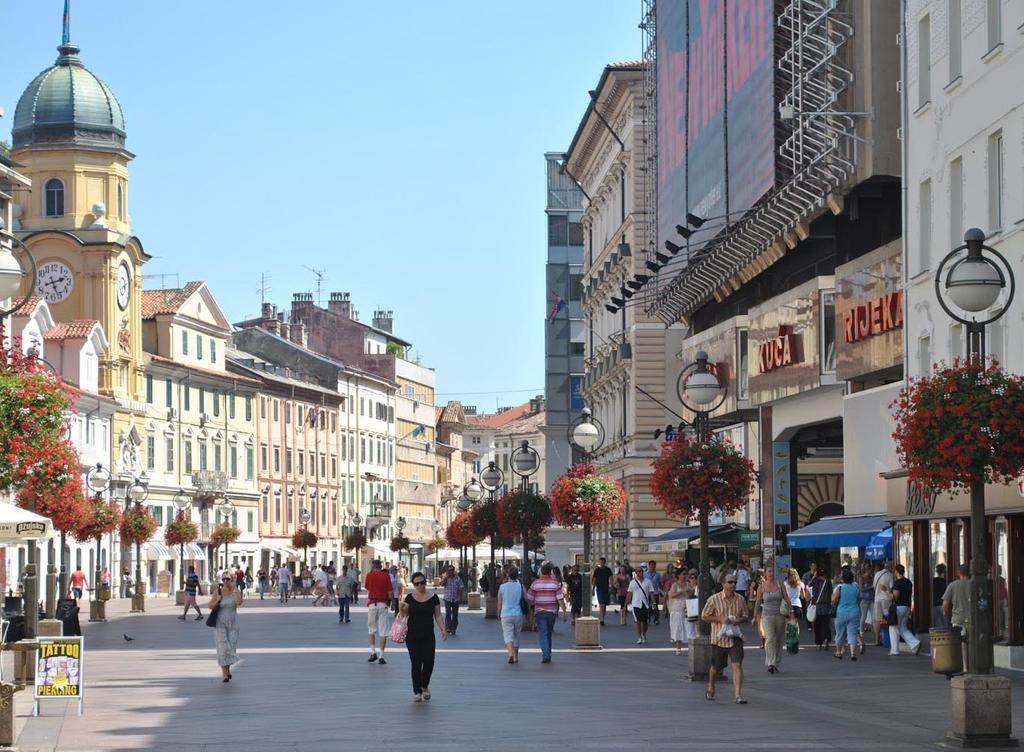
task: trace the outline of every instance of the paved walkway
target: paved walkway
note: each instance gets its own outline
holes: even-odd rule
[[[624,750],[640,746],[678,750],[862,750],[867,749],[934,750],[948,729],[949,690],[945,678],[932,674],[927,656],[889,658],[877,647],[855,664],[807,649],[784,658],[780,675],[767,675],[757,643],[746,651],[745,707],[731,704],[729,687],[721,686],[718,702],[704,701],[703,686],[685,681],[686,656],[676,657],[668,644],[667,623],[652,628],[647,646],[636,646],[632,626],[620,627],[612,614],[602,634],[603,652],[572,651],[570,626],[558,622],[553,663],[541,665],[534,632],[526,634],[521,664],[506,664],[498,625],[478,612],[463,612],[458,636],[439,647],[430,703],[412,704],[408,659],[402,646],[388,647],[386,667],[368,663],[364,608],[355,608],[351,624],[339,624],[335,609],[314,608],[301,600],[285,605],[248,599],[241,612],[241,661],[230,684],[221,683],[210,632],[201,622],[176,620],[174,606],[166,600],[149,600],[146,615],[129,615],[123,602],[111,602],[111,621],[86,625],[85,716],[77,717],[74,704],[57,700],[44,702],[41,717],[32,719],[29,692],[18,693],[19,750],[221,749],[270,750],[415,750],[422,752],[489,749],[498,752],[523,749]],[[1016,734],[1024,738],[1024,675],[1013,674]]]

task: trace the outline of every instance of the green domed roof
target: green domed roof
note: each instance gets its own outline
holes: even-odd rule
[[[46,143],[57,144],[67,143],[112,148],[124,148],[125,129],[123,112],[114,94],[106,84],[83,66],[78,54],[79,47],[66,42],[58,48],[60,55],[54,65],[40,73],[28,86],[17,103],[12,132],[14,148]]]

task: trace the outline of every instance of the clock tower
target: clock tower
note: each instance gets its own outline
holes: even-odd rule
[[[17,103],[13,124],[11,158],[22,165],[22,172],[32,179],[32,189],[15,208],[15,231],[31,250],[37,265],[36,290],[48,303],[56,321],[99,320],[111,345],[99,364],[99,391],[116,399],[121,407],[114,420],[114,472],[136,472],[136,468],[118,467],[118,453],[125,435],[137,436],[136,417],[144,413],[141,322],[142,268],[148,258],[139,239],[130,233],[128,162],[135,156],[126,149],[124,113],[110,88],[82,64],[79,47],[71,42],[68,11],[66,2],[63,35],[56,61],[32,80]]]

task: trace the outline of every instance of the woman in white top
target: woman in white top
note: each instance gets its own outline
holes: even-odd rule
[[[525,590],[519,579],[519,572],[514,566],[507,571],[507,580],[498,588],[498,599],[497,606],[505,644],[508,656],[508,664],[515,664],[519,663],[519,636],[523,625],[524,615],[521,605],[522,601],[525,597]]]
[[[809,597],[809,593],[806,586],[802,581],[799,574],[796,569],[790,568],[785,584],[785,589],[791,605],[791,615],[790,619],[795,621],[798,625],[802,619],[804,603]]]
[[[676,649],[676,655],[681,655],[683,644],[693,637],[690,631],[695,632],[696,621],[692,622],[688,621],[685,607],[687,599],[695,597],[696,578],[691,576],[685,568],[681,567],[675,570],[675,580],[667,593],[671,637]]]
[[[631,597],[631,607],[635,618],[638,637],[637,644],[645,644],[652,599],[652,588],[650,582],[645,578],[642,570],[638,568],[633,572],[633,577],[628,587],[628,593]]]

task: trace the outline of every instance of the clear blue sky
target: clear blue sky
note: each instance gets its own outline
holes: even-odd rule
[[[543,392],[544,276],[546,230],[544,152],[567,148],[605,63],[640,57],[640,0],[443,0],[370,3],[334,0],[275,2],[80,0],[72,4],[71,39],[82,48],[83,63],[112,87],[126,114],[129,149],[138,156],[131,165],[130,209],[135,232],[153,257],[144,273],[178,274],[180,280],[205,279],[232,321],[258,312],[260,273],[268,274],[272,301],[286,307],[295,291],[313,291],[315,279],[302,265],[326,270],[325,292],[349,290],[365,322],[377,306],[394,308],[397,334],[415,343],[414,353],[436,369],[440,399],[457,398],[485,409],[525,401],[533,390]],[[57,57],[62,0],[5,3],[0,15],[4,36],[0,105],[8,110],[0,129],[7,141],[17,99],[26,84]]]

